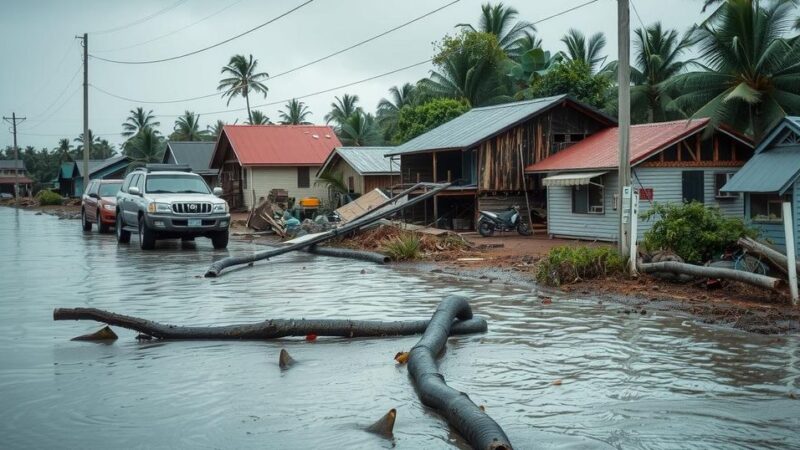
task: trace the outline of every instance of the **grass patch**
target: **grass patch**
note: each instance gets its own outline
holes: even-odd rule
[[[539,283],[551,286],[556,286],[599,277],[603,277],[623,272],[624,268],[624,262],[616,250],[608,247],[578,247],[562,246],[553,248],[539,263],[536,270],[536,278]]]
[[[405,232],[385,243],[383,247],[383,252],[389,256],[392,260],[397,261],[415,260],[420,257],[422,248],[422,243],[419,237],[415,233]]]

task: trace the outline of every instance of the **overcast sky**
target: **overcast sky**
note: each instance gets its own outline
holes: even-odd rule
[[[251,0],[139,0],[135,2],[112,0],[1,0],[0,5],[0,54],[4,55],[0,77],[0,112],[8,117],[14,112],[29,119],[19,127],[19,146],[54,147],[60,137],[74,138],[82,131],[81,48],[74,35],[89,32],[89,53],[114,60],[153,60],[182,54],[217,43],[262,23],[304,2]],[[297,11],[239,39],[198,54],[169,62],[141,65],[114,64],[94,59],[89,60],[89,84],[117,95],[141,101],[163,101],[207,95],[215,92],[222,68],[233,54],[254,54],[260,70],[276,75],[386,30],[446,4],[452,0],[417,0],[391,1],[359,0],[316,0]],[[464,22],[478,23],[481,0],[463,0],[429,17],[355,49],[266,83],[270,89],[267,98],[251,97],[251,105],[281,101],[357,81],[425,60],[433,55],[432,43]],[[176,117],[188,109],[200,113],[202,127],[219,119],[229,123],[246,121],[246,111],[208,113],[245,107],[242,97],[233,98],[229,106],[219,96],[188,102],[165,104],[147,104],[117,99],[90,88],[90,129],[118,146],[123,139],[119,134],[130,109],[142,105],[159,116],[161,133],[170,134]],[[559,39],[572,26],[587,33],[605,32],[611,60],[616,56],[616,0],[601,0],[537,25],[538,33],[548,50],[564,49]],[[359,95],[363,107],[370,112],[391,86],[415,81],[428,74],[430,63],[343,89],[301,99],[312,109],[312,122],[321,123],[335,96],[346,92]],[[635,4],[645,25],[660,20],[666,26],[684,30],[701,19],[701,0],[636,0]],[[519,10],[521,19],[533,22],[584,3],[588,0],[532,1],[505,2]],[[281,105],[259,107],[275,122]],[[0,147],[12,144],[12,137],[5,126],[0,133]],[[638,19],[632,14],[632,27],[639,27]]]

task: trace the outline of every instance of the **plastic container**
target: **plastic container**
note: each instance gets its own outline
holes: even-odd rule
[[[299,205],[304,208],[317,208],[320,206],[321,202],[319,198],[313,197],[307,197],[299,200]]]

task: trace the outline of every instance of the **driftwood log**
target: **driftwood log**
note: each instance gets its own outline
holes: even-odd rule
[[[471,309],[466,299],[462,297],[450,296],[440,303],[421,339],[410,351],[408,369],[413,379],[422,403],[436,410],[477,450],[510,450],[512,447],[502,428],[490,417],[469,399],[467,395],[448,386],[436,367],[435,358],[443,351],[454,324],[454,320],[463,321],[474,320]]]
[[[277,319],[254,323],[211,327],[170,325],[93,308],[56,308],[53,313],[54,320],[91,320],[133,330],[160,339],[185,340],[265,340],[293,336],[305,336],[312,334],[319,336],[354,337],[370,337],[393,336],[422,334],[430,324],[428,320],[399,321],[389,322],[362,320],[332,319],[307,320]],[[470,315],[469,320],[456,320],[449,329],[454,335],[486,332],[487,327],[486,321],[481,318],[474,318]]]
[[[715,267],[701,266],[671,261],[651,263],[638,263],[637,267],[640,272],[644,273],[667,272],[690,275],[696,277],[716,278],[737,281],[745,283],[766,289],[777,290],[781,283],[780,279],[758,274],[738,270]]]
[[[740,238],[737,242],[737,244],[749,252],[763,257],[775,268],[785,275],[788,275],[788,259],[786,255],[768,246],[749,238]],[[795,270],[797,270],[797,262],[795,262]]]

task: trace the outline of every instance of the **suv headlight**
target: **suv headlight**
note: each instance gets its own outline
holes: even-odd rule
[[[212,213],[215,213],[228,212],[228,205],[225,201],[225,203],[217,203],[213,205]]]
[[[171,213],[172,209],[170,204],[166,203],[152,202],[148,204],[148,213]]]

